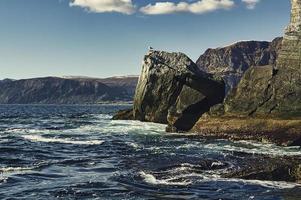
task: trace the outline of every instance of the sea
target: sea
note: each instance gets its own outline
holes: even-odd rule
[[[218,200],[301,200],[301,185],[295,183],[237,179],[233,178],[223,178],[223,174],[241,168],[241,164],[259,155],[280,156],[301,156],[301,150],[296,147],[279,147],[274,145],[245,141],[236,142],[224,140],[205,139],[190,136],[186,133],[165,133],[165,125],[135,121],[114,121],[110,119],[117,110],[128,108],[132,105],[0,105],[0,200],[23,199],[29,200],[34,199],[93,199],[116,200],[131,199],[135,200],[152,199],[185,199]]]

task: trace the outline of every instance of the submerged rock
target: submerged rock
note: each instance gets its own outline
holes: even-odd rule
[[[261,155],[253,156],[249,155],[250,159],[246,163],[242,163],[239,169],[228,173],[222,176],[226,178],[237,178],[249,180],[275,181],[297,182],[301,182],[301,161],[300,157],[296,156],[290,157],[281,157],[259,156]]]
[[[224,95],[224,85],[223,81],[210,76],[207,74],[200,71],[194,62],[189,59],[184,53],[171,53],[160,51],[151,51],[144,57],[142,72],[139,79],[135,94],[133,111],[134,119],[144,121],[154,122],[158,123],[169,124],[168,130],[173,131],[185,131],[189,130],[203,113],[207,112],[210,108],[212,106],[223,101]]]
[[[133,114],[133,110],[132,109],[128,109],[126,110],[122,110],[118,112],[113,116],[112,120],[125,120],[123,119],[130,120],[134,120]]]

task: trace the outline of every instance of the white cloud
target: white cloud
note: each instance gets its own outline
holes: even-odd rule
[[[261,0],[243,0],[241,1],[245,3],[247,8],[250,9],[254,9],[256,6],[260,1]]]
[[[135,12],[135,7],[132,2],[132,0],[71,0],[70,5],[71,6],[77,6],[85,8],[92,12],[100,13],[109,12],[117,12],[125,14],[131,14]]]
[[[158,2],[154,4],[148,4],[148,5],[141,8],[140,9],[141,12],[148,15],[152,15],[167,14],[179,12],[188,12],[196,14],[201,14],[213,11],[220,9],[228,9],[232,8],[235,4],[233,0],[200,0],[192,3],[184,2],[175,3],[173,2]]]

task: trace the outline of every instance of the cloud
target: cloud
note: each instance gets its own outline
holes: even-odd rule
[[[76,6],[85,8],[89,11],[97,13],[112,12],[117,12],[125,14],[133,14],[135,11],[135,7],[131,0],[71,0],[70,5],[71,6]]]
[[[254,9],[256,6],[260,1],[261,0],[243,0],[241,1],[245,3],[247,8],[250,9]]]
[[[181,12],[187,12],[197,14],[201,14],[214,11],[220,9],[228,9],[233,8],[235,4],[233,0],[200,0],[192,3],[185,2],[181,2],[177,3],[167,1],[165,2],[158,2],[154,4],[149,4],[141,8],[140,9],[140,13],[141,12],[148,15],[154,15],[167,14]]]

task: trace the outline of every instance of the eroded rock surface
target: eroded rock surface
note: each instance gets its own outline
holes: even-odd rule
[[[301,133],[300,129],[301,125],[301,30],[299,26],[301,23],[301,0],[292,0],[292,17],[290,25],[286,30],[281,49],[278,54],[276,65],[252,67],[247,70],[241,80],[236,89],[232,90],[225,100],[223,104],[217,105],[212,108],[208,114],[203,116],[194,127],[194,131],[198,132],[205,135],[209,132],[213,135],[221,137],[231,138],[231,137],[244,139],[248,138],[252,139],[261,140],[261,139],[285,145],[301,145]],[[229,120],[233,123],[228,124]]]
[[[213,49],[208,49],[204,54],[200,56],[196,63],[201,70],[211,74],[214,74],[223,78],[226,84],[226,92],[230,91],[232,88],[236,87],[246,70],[253,66],[257,66],[274,65],[276,62],[282,42],[282,38],[275,38],[272,42],[260,41],[245,41],[236,43],[226,47]]]
[[[142,72],[139,79],[134,99],[133,117],[137,120],[146,121],[166,124],[170,125],[168,130],[175,131],[181,130],[185,131],[190,129],[202,114],[208,111],[212,105],[222,102],[224,97],[224,84],[222,80],[219,80],[200,71],[194,62],[182,53],[171,53],[160,51],[151,51],[144,57]]]

